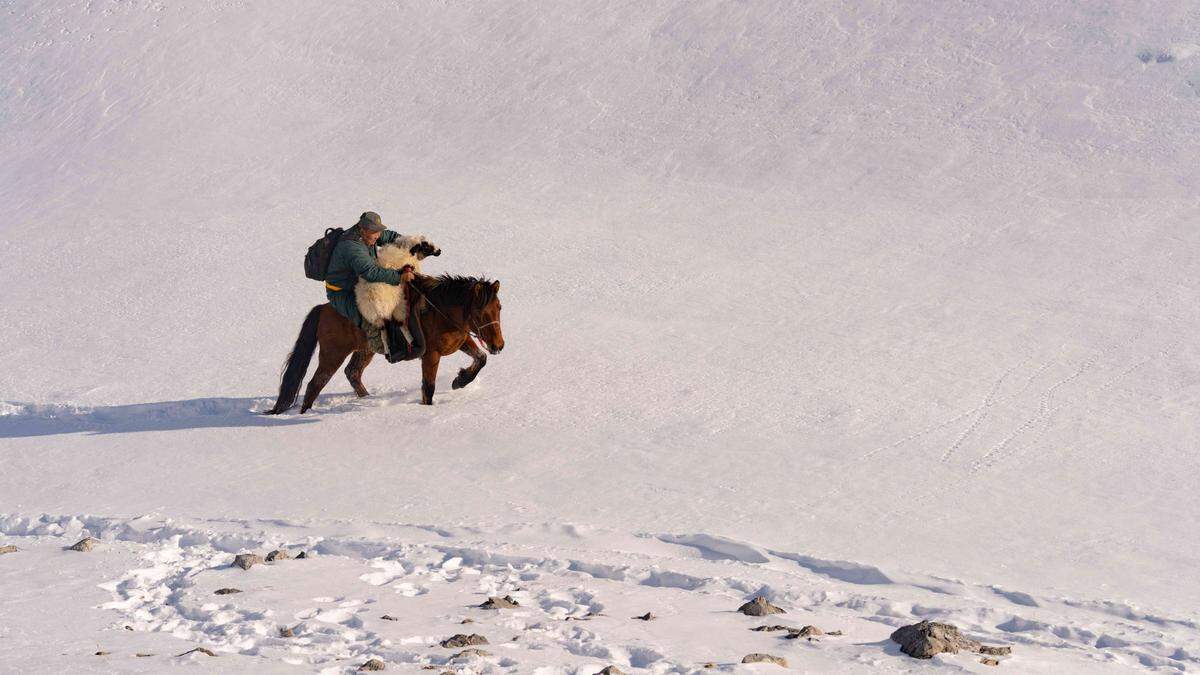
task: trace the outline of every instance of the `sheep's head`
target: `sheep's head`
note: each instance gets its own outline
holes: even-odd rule
[[[410,247],[410,253],[419,260],[432,256],[441,256],[441,250],[428,241],[423,240]]]

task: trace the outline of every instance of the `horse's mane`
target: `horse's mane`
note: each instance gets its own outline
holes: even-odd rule
[[[418,275],[414,281],[420,291],[432,303],[439,306],[456,306],[465,307],[473,302],[472,293],[477,284],[481,284],[482,293],[479,304],[474,306],[476,310],[485,307],[496,298],[496,290],[492,280],[486,278],[444,274],[435,277]]]

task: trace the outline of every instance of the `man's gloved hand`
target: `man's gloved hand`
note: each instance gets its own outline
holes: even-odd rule
[[[400,277],[401,283],[411,283],[415,277],[415,273],[413,267],[410,265],[405,265],[400,271]]]

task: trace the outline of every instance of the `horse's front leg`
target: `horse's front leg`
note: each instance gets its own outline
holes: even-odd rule
[[[452,383],[452,389],[460,389],[471,383],[486,364],[487,360],[487,354],[476,345],[474,341],[468,338],[459,350],[469,355],[473,358],[473,362],[469,367],[460,369],[456,377]]]
[[[428,347],[422,358],[422,405],[432,405],[435,383],[441,356],[432,347]]]

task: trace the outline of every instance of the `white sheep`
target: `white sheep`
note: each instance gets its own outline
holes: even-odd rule
[[[364,320],[381,329],[388,318],[404,324],[407,318],[407,301],[403,284],[395,285],[379,282],[368,282],[360,278],[355,285],[355,297],[360,312]],[[421,260],[430,255],[437,256],[442,252],[422,235],[412,235],[398,238],[391,243],[379,247],[377,254],[377,264],[384,268],[398,270],[410,264],[416,273],[421,271]]]

